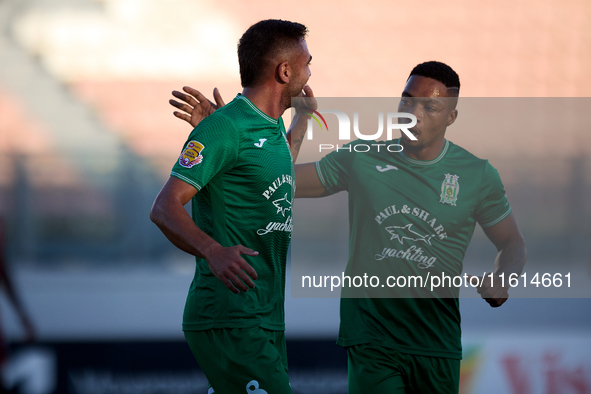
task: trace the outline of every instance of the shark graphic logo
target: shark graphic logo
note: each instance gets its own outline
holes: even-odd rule
[[[284,218],[285,216],[285,212],[290,211],[291,209],[291,203],[287,198],[287,193],[286,193],[283,198],[273,201],[273,205],[277,208],[277,212],[275,213],[281,213]]]
[[[436,235],[422,235],[412,230],[411,231],[412,224],[408,224],[405,226],[389,226],[384,228],[393,236],[389,240],[397,239],[402,245],[405,238],[411,241],[422,241],[431,246],[430,240]]]

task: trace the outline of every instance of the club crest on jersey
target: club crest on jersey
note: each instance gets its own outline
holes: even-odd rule
[[[179,164],[186,168],[190,168],[197,164],[201,163],[203,159],[201,152],[204,148],[204,145],[197,141],[190,141],[182,152],[179,159]]]
[[[453,206],[455,206],[458,198],[459,188],[459,181],[458,183],[459,176],[457,175],[445,174],[445,180],[442,182],[440,200],[441,203],[448,203]]]

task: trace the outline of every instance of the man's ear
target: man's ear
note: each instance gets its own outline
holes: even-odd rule
[[[448,117],[447,126],[449,126],[453,124],[457,118],[458,114],[458,113],[457,109],[455,109],[451,111]]]
[[[291,77],[292,73],[291,67],[287,61],[280,63],[277,67],[277,76],[278,80],[284,83],[288,83]]]

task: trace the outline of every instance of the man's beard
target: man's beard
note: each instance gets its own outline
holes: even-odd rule
[[[300,86],[291,85],[291,86],[288,84],[282,94],[281,101],[283,107],[287,109],[291,107],[292,106],[291,102],[291,98],[301,96],[302,90],[305,84],[305,83]],[[300,83],[297,84],[300,85]]]

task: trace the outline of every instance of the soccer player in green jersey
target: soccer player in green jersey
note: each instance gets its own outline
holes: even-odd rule
[[[311,59],[305,40],[307,29],[302,24],[279,20],[264,20],[250,27],[239,40],[238,53],[243,92],[198,125],[189,136],[168,180],[154,202],[150,217],[174,245],[196,257],[196,269],[186,302],[183,319],[183,331],[193,353],[211,385],[209,392],[218,394],[257,393],[285,394],[292,393],[288,380],[284,330],[284,299],[286,255],[291,236],[292,222],[291,208],[295,189],[292,156],[297,154],[298,143],[290,149],[281,116],[291,105],[291,97],[313,94],[306,84],[310,76],[309,66]],[[183,206],[192,199],[192,220]],[[306,123],[307,117],[302,114],[301,123]]]
[[[456,105],[460,87],[459,76],[448,66],[439,62],[426,62],[413,68],[404,88],[398,110],[416,115],[417,124],[395,141],[403,147],[402,152],[392,153],[384,149],[359,152],[355,149],[356,144],[368,142],[362,140],[354,141],[316,162],[296,166],[297,197],[320,197],[343,191],[348,191],[350,220],[349,259],[345,274],[350,277],[366,273],[373,269],[384,275],[418,277],[441,275],[456,276],[461,274],[463,258],[477,221],[498,250],[493,276],[485,275],[477,292],[493,307],[501,306],[508,297],[507,287],[502,287],[498,275],[520,274],[526,261],[525,243],[513,216],[497,171],[485,160],[480,159],[445,138],[446,130],[458,116]],[[418,287],[399,294],[408,298],[372,298],[369,292],[366,297],[348,298],[344,288],[341,303],[341,320],[338,344],[347,349],[349,362],[349,394],[432,393],[458,393],[461,352],[461,337],[458,288],[451,287],[431,298]]]
[[[386,275],[412,277],[445,274],[452,277],[461,275],[463,258],[477,221],[498,250],[493,277],[487,276],[478,291],[491,306],[498,307],[506,301],[508,294],[497,275],[521,274],[526,258],[525,243],[514,218],[498,173],[487,161],[478,158],[445,138],[446,130],[458,116],[456,105],[460,87],[459,76],[448,66],[439,62],[427,62],[414,67],[403,91],[398,111],[414,114],[418,123],[396,141],[404,149],[397,154],[386,151],[357,152],[354,148],[361,140],[351,142],[348,149],[332,152],[318,162],[296,166],[297,197],[317,197],[348,190],[351,225],[349,259],[345,275],[353,277],[373,269]],[[349,392],[353,394],[374,393],[458,393],[461,352],[461,337],[458,287],[450,287],[437,298],[426,298],[418,287],[398,294],[416,298],[377,298],[365,297],[341,299],[341,320],[338,344],[347,349],[349,358]]]

